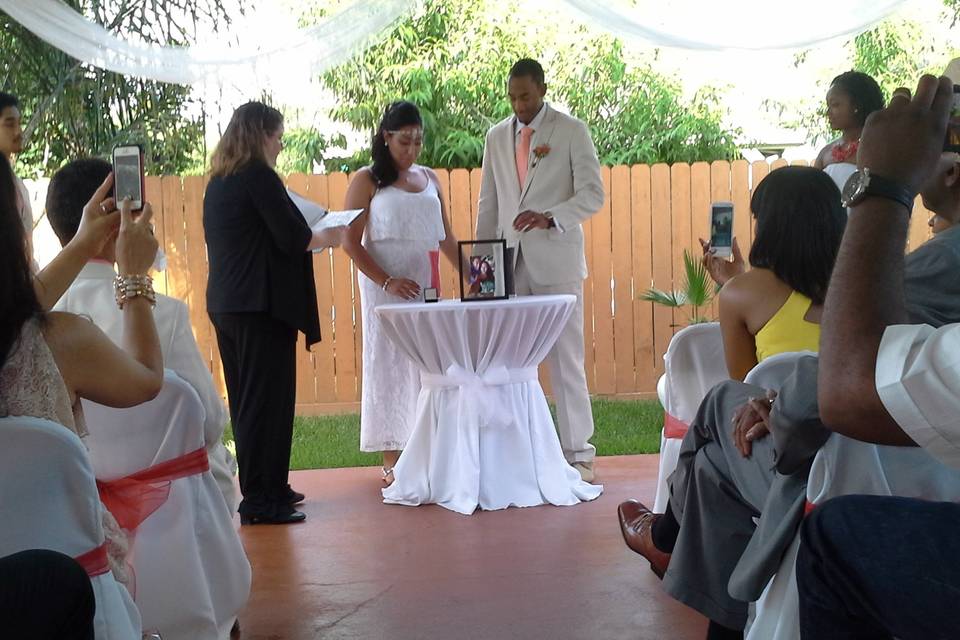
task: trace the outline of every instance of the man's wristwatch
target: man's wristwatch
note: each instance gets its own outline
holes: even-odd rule
[[[845,184],[842,191],[842,204],[848,208],[856,206],[869,197],[874,196],[886,198],[904,205],[911,212],[916,194],[906,187],[894,181],[872,173],[868,168],[863,168],[852,174]]]
[[[553,216],[548,213],[544,214],[548,221],[548,224],[547,228],[549,229],[557,227],[556,226],[556,222]]]

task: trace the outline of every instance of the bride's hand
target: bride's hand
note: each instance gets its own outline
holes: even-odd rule
[[[408,300],[412,300],[416,298],[420,295],[420,286],[414,281],[403,278],[391,278],[385,290],[391,294]]]

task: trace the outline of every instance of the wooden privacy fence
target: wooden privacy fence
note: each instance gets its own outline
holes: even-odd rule
[[[669,309],[638,300],[638,295],[651,286],[666,289],[683,286],[683,249],[701,253],[697,239],[709,236],[709,208],[711,201],[732,201],[735,205],[735,234],[745,254],[752,240],[752,220],[748,210],[752,189],[772,168],[764,162],[721,162],[603,167],[602,174],[607,196],[601,210],[584,225],[586,258],[590,275],[584,284],[586,366],[589,389],[596,395],[652,398],[663,369],[662,357],[674,332],[687,323],[688,309]],[[362,331],[356,271],[344,251],[335,250],[313,255],[323,340],[309,352],[298,348],[297,413],[303,415],[356,409],[360,394]],[[187,302],[196,339],[221,391],[224,387],[215,336],[204,306],[207,268],[202,221],[202,201],[206,183],[205,177],[147,177],[147,197],[154,205],[157,233],[168,258],[168,269],[157,277],[158,289]],[[475,226],[481,170],[437,170],[454,233],[460,239],[471,239]],[[290,188],[330,208],[342,208],[349,177],[344,173],[324,175],[291,174],[286,181]],[[911,224],[909,243],[913,248],[928,238],[927,213],[918,200]],[[443,296],[459,296],[456,271],[443,259],[441,269]]]

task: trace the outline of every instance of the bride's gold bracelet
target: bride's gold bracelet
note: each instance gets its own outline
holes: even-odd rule
[[[124,276],[118,275],[115,280],[115,297],[118,308],[123,309],[124,304],[131,299],[140,296],[148,300],[152,306],[156,306],[156,295],[153,286],[152,278],[148,275],[130,275]]]

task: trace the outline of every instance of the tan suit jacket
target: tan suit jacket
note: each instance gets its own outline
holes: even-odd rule
[[[556,285],[582,281],[587,276],[581,223],[599,210],[604,200],[604,190],[595,148],[586,125],[578,119],[559,112],[545,104],[546,111],[540,129],[535,131],[531,141],[530,166],[522,189],[518,181],[515,156],[515,116],[510,116],[490,129],[485,143],[477,223],[477,239],[505,238],[509,247],[521,247],[525,265],[534,281],[543,285]],[[548,213],[554,217],[558,228],[520,233],[513,229],[513,220],[524,210]],[[542,145],[549,145],[549,153],[537,159],[534,149]]]

